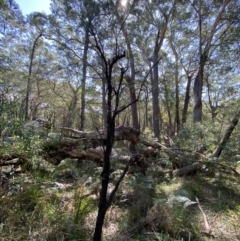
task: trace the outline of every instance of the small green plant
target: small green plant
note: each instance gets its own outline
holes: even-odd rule
[[[168,240],[172,238],[170,237],[169,234],[160,233],[154,232],[155,236],[157,241],[170,241]]]
[[[78,188],[79,191],[75,193],[74,199],[75,201],[75,206],[73,218],[74,219],[74,223],[79,224],[83,224],[84,222],[85,217],[91,212],[94,210],[94,203],[92,199],[84,195],[84,191],[83,189],[79,190]]]
[[[194,180],[193,182],[193,180],[185,181],[184,188],[185,189],[190,193],[191,199],[195,199],[195,197],[202,198],[204,195],[203,188],[201,180],[196,177]]]
[[[136,174],[129,177],[128,177],[126,185],[129,190],[129,198],[131,198],[131,201],[132,205],[130,206],[129,215],[129,221],[130,223],[134,223],[142,218],[146,215],[147,211],[153,204],[154,190],[154,186],[153,179],[150,178],[141,174]]]

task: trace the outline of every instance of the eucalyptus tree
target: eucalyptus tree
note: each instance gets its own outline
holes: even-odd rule
[[[169,40],[170,44],[175,60],[174,69],[175,90],[175,116],[176,132],[178,132],[180,128],[180,117],[179,96],[179,56],[175,46],[172,40],[172,36],[171,35],[170,42]]]
[[[170,58],[174,58],[175,62],[174,71],[175,93],[175,118],[176,132],[179,131],[181,126],[186,122],[187,118],[188,108],[190,100],[191,86],[192,80],[197,67],[196,57],[197,53],[195,41],[196,37],[196,32],[192,26],[194,21],[192,17],[191,8],[189,2],[182,1],[177,4],[172,21],[171,21],[169,30],[167,34],[168,45],[170,49],[168,53]],[[183,103],[179,99],[184,99]]]
[[[161,102],[162,116],[163,125],[162,126],[162,133],[172,137],[175,135],[176,125],[176,89],[176,82],[175,84],[176,78],[176,74],[174,70],[176,66],[174,65],[177,64],[173,60],[171,55],[167,55],[166,53],[162,53],[162,58],[160,62],[159,73],[161,77],[159,77],[159,86],[161,89],[159,96]]]
[[[207,62],[210,57],[210,51],[213,46],[219,44],[222,35],[225,34],[231,24],[227,16],[229,10],[231,12],[231,0],[224,0],[222,3],[218,2],[212,2],[201,0],[199,0],[197,4],[194,0],[191,4],[192,7],[196,13],[198,22],[197,27],[199,35],[198,36],[198,42],[199,40],[198,49],[199,62],[198,65],[198,71],[194,81],[194,85],[193,89],[195,106],[194,104],[193,118],[194,122],[202,122],[202,94],[203,88],[204,68]]]
[[[35,12],[31,14],[30,14],[27,19],[28,26],[28,34],[27,39],[31,42],[29,52],[28,75],[27,80],[27,84],[25,102],[25,120],[27,120],[30,118],[29,113],[29,102],[32,86],[36,80],[34,82],[33,70],[34,72],[34,61],[36,56],[36,52],[39,47],[44,44],[43,40],[41,38],[43,37],[44,33],[46,30],[47,18],[44,14],[36,12]],[[36,118],[36,114],[37,108],[35,103],[33,114],[32,118]],[[37,80],[38,92],[39,90],[39,83]],[[35,64],[35,74],[36,72],[36,66]],[[26,48],[28,47],[27,45]]]
[[[141,24],[138,25],[136,30],[141,29],[144,31],[143,39],[147,39],[147,45],[151,47],[151,56],[147,56],[151,62],[152,74],[152,99],[153,121],[153,129],[155,137],[160,138],[161,128],[160,130],[161,122],[160,124],[161,115],[160,117],[159,94],[160,93],[159,86],[159,61],[161,57],[160,51],[163,45],[164,41],[166,37],[167,30],[172,19],[173,14],[177,2],[178,1],[174,0],[170,2],[168,1],[160,1],[162,2],[154,1],[149,1],[139,2],[137,16],[141,20]]]
[[[81,98],[80,129],[83,130],[85,123],[85,112],[86,84],[88,64],[88,53],[90,41],[89,38],[89,34],[90,28],[94,19],[98,14],[98,5],[95,1],[91,0],[77,1],[78,0],[63,1],[59,1],[53,0],[51,6],[52,14],[49,19],[50,19],[50,28],[48,34],[48,39],[54,40],[59,46],[65,54],[68,59],[80,68],[82,69],[82,74],[80,79],[79,77],[76,87],[77,95],[81,92]]]
[[[138,118],[138,113],[136,91],[135,83],[136,69],[136,54],[134,54],[134,42],[133,27],[136,23],[136,16],[134,16],[135,5],[137,5],[137,1],[133,0],[134,1],[129,1],[125,4],[123,5],[121,1],[117,0],[115,6],[114,13],[117,17],[122,32],[126,43],[130,65],[130,74],[125,76],[125,80],[126,80],[129,86],[130,99],[132,103],[131,108],[132,127],[139,129],[140,127],[139,121]]]

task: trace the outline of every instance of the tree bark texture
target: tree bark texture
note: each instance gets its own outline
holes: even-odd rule
[[[156,138],[158,138],[159,141],[160,139],[160,132],[161,134],[160,125],[160,119],[161,121],[160,115],[159,96],[158,70],[158,50],[157,48],[155,52],[154,50],[153,63],[153,69],[152,88],[152,97],[153,115],[153,131]]]
[[[170,46],[171,46],[175,59],[175,75],[174,73],[175,81],[175,125],[174,132],[176,132],[178,133],[180,129],[180,118],[179,101],[179,66],[178,64],[179,60],[177,51],[174,44],[172,40],[172,37],[169,37]]]
[[[184,105],[182,113],[182,124],[184,124],[185,123],[187,119],[187,115],[189,103],[190,97],[190,90],[193,74],[188,74],[187,72],[187,83],[185,95],[184,101]]]
[[[158,29],[155,39],[154,47],[152,59],[153,63],[153,68],[152,89],[152,95],[153,115],[153,130],[155,137],[159,139],[160,141],[161,127],[161,119],[159,101],[159,86],[158,79],[159,75],[158,73],[159,53],[160,51],[166,34],[169,21],[171,17],[176,4],[176,0],[174,0],[172,4],[171,8],[168,13],[164,12],[163,9],[159,8],[164,19],[161,25]]]
[[[87,57],[89,45],[89,33],[88,29],[86,29],[85,38],[84,49],[83,58],[82,77],[81,94],[81,105],[80,122],[80,130],[84,130],[85,124],[85,99],[86,85],[86,81],[87,63]]]
[[[103,129],[107,129],[107,110],[106,105],[107,107],[106,102],[106,82],[104,73],[102,73],[102,111],[103,109],[102,115]]]
[[[195,79],[193,90],[194,96],[194,101],[195,103],[193,113],[193,121],[196,122],[201,122],[202,120],[202,96],[203,80],[204,66],[205,64],[206,63],[201,60],[199,70]]]

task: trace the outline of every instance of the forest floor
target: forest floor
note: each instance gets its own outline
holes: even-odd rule
[[[173,178],[166,173],[167,167],[162,168],[155,159],[150,164],[146,175],[139,174],[127,175],[121,185],[115,197],[113,204],[107,212],[103,232],[103,240],[127,240],[131,241],[152,240],[160,240],[165,241],[169,240],[230,241],[240,241],[240,178],[233,173],[215,170],[210,174],[206,172],[201,172],[191,176]],[[99,177],[102,169],[90,161],[83,161],[79,163],[75,160],[64,160],[57,168],[49,164],[44,164],[42,159],[38,164],[38,168],[18,174],[14,174],[4,181],[0,189],[0,241],[13,241],[24,240],[35,241],[92,240],[97,212],[99,188]],[[114,164],[109,189],[113,187],[121,169],[118,165]],[[188,199],[189,205],[185,204]]]

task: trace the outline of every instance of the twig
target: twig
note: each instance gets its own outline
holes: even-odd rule
[[[204,219],[205,231],[208,235],[211,231],[211,228],[208,221],[207,217],[202,208],[200,205],[200,203],[197,197],[196,196],[196,200],[198,207],[200,210],[202,214]]]

